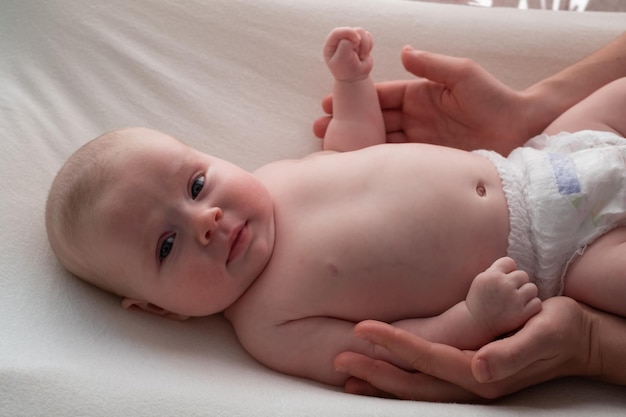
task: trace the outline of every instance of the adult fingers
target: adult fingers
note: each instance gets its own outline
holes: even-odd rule
[[[313,128],[313,132],[315,136],[321,139],[325,138],[326,131],[330,122],[332,118],[331,116],[323,116],[325,117],[321,117],[314,121]]]
[[[451,346],[429,342],[410,333],[392,326],[385,323],[368,320],[355,325],[355,335],[365,339],[388,350],[397,357],[407,362],[410,366],[419,371],[437,378],[446,380],[454,384],[465,387],[472,384],[474,380],[471,370],[471,359],[467,354]]]
[[[373,359],[367,356],[351,352],[345,352],[337,356],[335,364],[341,371],[346,372],[354,377],[347,381],[345,387],[346,392],[362,395],[389,397],[393,396],[401,399],[437,402],[476,402],[479,397],[453,384],[434,378],[427,374],[407,372],[384,361]]]
[[[360,379],[355,377],[350,377],[344,385],[344,391],[347,393],[358,395],[386,398],[398,398],[396,396],[381,390],[366,381]]]
[[[336,357],[334,363],[336,371],[346,373],[370,384],[385,392],[392,393],[399,397],[405,397],[400,390],[406,389],[413,383],[412,378],[412,373],[402,370],[391,364],[382,360],[374,359],[362,354],[351,352],[343,352]]]
[[[365,380],[378,388],[402,398],[409,398],[433,401],[475,401],[479,397],[489,399],[497,398],[526,387],[549,379],[531,374],[501,382],[481,384],[474,377],[472,370],[472,362],[473,352],[465,352],[447,345],[430,342],[403,330],[384,323],[372,321],[364,321],[355,326],[355,334],[375,344],[383,347],[421,373],[408,373],[382,362],[365,364],[349,368],[351,374]]]
[[[396,131],[398,132],[393,132],[387,133],[386,140],[387,143],[403,143],[410,142],[404,132],[400,131]]]
[[[333,95],[329,94],[322,99],[322,108],[324,112],[328,114],[332,114],[333,112],[333,105],[332,96]]]
[[[400,111],[392,110],[384,110],[382,113],[386,132],[388,133],[403,131],[404,125],[404,115]]]
[[[405,98],[406,89],[410,81],[404,80],[400,80],[398,81],[390,81],[377,83],[376,87],[380,104],[382,110],[391,109],[402,110]]]

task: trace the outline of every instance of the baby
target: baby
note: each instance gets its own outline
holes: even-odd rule
[[[396,362],[392,356],[353,336],[354,323],[367,319],[383,320],[432,340],[464,348],[476,348],[502,334],[514,330],[541,309],[537,286],[542,297],[564,294],[616,314],[626,315],[626,257],[619,255],[626,231],[621,225],[626,220],[623,159],[626,142],[615,133],[626,131],[626,79],[600,90],[553,123],[548,132],[587,128],[606,131],[538,138],[506,159],[492,152],[471,152],[424,144],[385,144],[384,126],[374,85],[370,79],[372,38],[364,29],[341,28],[331,31],[323,51],[334,78],[334,115],[324,142],[325,150],[300,160],[274,161],[251,174],[225,161],[192,149],[166,134],[143,128],[129,128],[107,133],[83,146],[69,158],[53,182],[46,209],[46,224],[52,248],[65,267],[79,277],[123,298],[122,305],[177,319],[223,312],[246,350],[259,361],[279,371],[341,386],[348,376],[334,371],[333,360],[340,352],[353,351]]]

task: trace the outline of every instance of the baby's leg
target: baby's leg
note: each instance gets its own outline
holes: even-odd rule
[[[556,119],[543,133],[554,135],[563,131],[568,132],[574,132],[584,130],[612,131],[621,136],[626,136],[626,119],[625,115],[626,103],[626,78],[621,78],[610,83],[601,88],[580,102],[569,109]]]
[[[585,250],[583,254],[574,260],[568,269],[565,279],[564,295],[604,311],[626,317],[626,227],[620,227],[609,232],[599,238]]]
[[[526,321],[541,310],[541,300],[537,298],[538,290],[534,283],[530,283],[528,275],[523,271],[517,269],[514,261],[510,258],[500,258],[490,268],[476,277],[472,283],[466,299],[467,308],[476,321],[479,327],[492,338],[499,336],[517,329],[523,325]]]

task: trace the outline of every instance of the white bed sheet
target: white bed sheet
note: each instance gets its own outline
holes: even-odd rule
[[[332,83],[321,57],[321,46],[330,28],[343,25],[364,26],[376,36],[374,78],[380,80],[406,77],[399,63],[399,49],[406,43],[428,50],[474,58],[510,85],[522,88],[585,56],[626,29],[626,15],[610,13],[559,13],[505,9],[485,9],[393,0],[260,0],[112,1],[28,0],[1,3],[0,12],[0,264],[0,416],[169,416],[282,416],[309,415],[376,416],[523,415],[536,413],[567,416],[624,416],[626,389],[575,379],[552,382],[525,391],[488,406],[418,403],[350,396],[335,389],[273,372],[254,361],[240,348],[228,323],[218,316],[178,323],[122,310],[116,298],[89,287],[67,274],[55,260],[46,240],[43,217],[46,194],[54,174],[72,151],[101,132],[127,125],[143,125],[167,131],[197,147],[252,169],[273,159],[303,156],[319,147],[311,132],[311,121],[320,114],[319,102]]]

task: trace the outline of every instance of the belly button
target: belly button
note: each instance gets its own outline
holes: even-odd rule
[[[479,184],[476,188],[476,192],[478,196],[484,197],[486,194],[486,189],[483,184]]]

